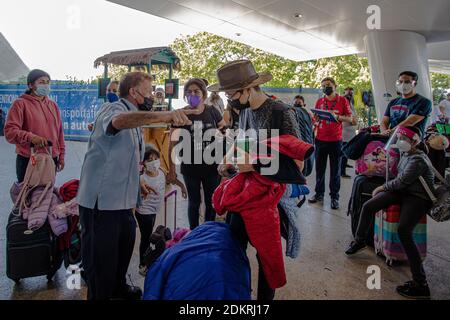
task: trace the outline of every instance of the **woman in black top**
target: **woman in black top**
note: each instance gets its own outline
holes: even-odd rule
[[[181,168],[181,173],[184,179],[188,195],[188,217],[191,230],[199,225],[199,212],[201,201],[200,189],[203,188],[205,205],[205,221],[215,221],[215,212],[212,206],[212,195],[219,184],[220,178],[217,169],[218,164],[204,159],[205,150],[210,144],[214,142],[214,138],[209,141],[205,141],[201,138],[206,131],[210,129],[221,129],[225,126],[225,122],[217,109],[204,103],[207,98],[207,92],[206,85],[202,79],[192,78],[184,85],[184,97],[189,105],[184,108],[196,109],[198,113],[188,116],[193,124],[190,126],[185,126],[177,128],[173,128],[171,134],[171,141],[169,153],[172,154],[172,149],[177,143],[181,143],[180,148],[182,149]],[[173,183],[176,179],[176,168],[170,155],[170,171],[168,177],[168,182]]]

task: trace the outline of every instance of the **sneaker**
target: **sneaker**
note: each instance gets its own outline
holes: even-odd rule
[[[425,300],[429,300],[430,298],[430,290],[428,284],[419,284],[418,282],[414,281],[408,281],[403,285],[396,288],[397,293],[405,297],[410,299]]]
[[[343,178],[348,178],[346,179],[351,178],[351,176],[345,173],[344,173],[340,176]]]
[[[308,202],[314,204],[312,203],[323,202],[324,198],[323,196],[319,195],[315,194],[317,195],[315,195],[311,198],[308,201]]]
[[[345,252],[346,255],[352,255],[357,253],[366,248],[366,244],[365,243],[361,243],[357,241],[352,241],[352,242],[348,248]]]
[[[148,269],[145,265],[140,265],[139,268],[139,274],[144,277],[146,277],[146,276]]]
[[[334,210],[338,210],[339,208],[339,200],[335,199],[332,199],[331,202],[331,208]]]
[[[353,168],[353,166],[347,164],[346,167],[347,168]]]

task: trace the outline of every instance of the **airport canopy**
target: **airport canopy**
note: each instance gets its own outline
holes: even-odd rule
[[[146,66],[148,65],[157,66],[163,69],[169,69],[171,64],[176,71],[180,68],[180,60],[170,47],[154,47],[152,48],[147,48],[112,52],[96,59],[94,65],[96,68],[101,65],[106,65],[111,64],[129,66]]]
[[[4,36],[0,32],[0,82],[11,82],[19,80],[19,78],[25,76],[29,73],[29,69],[22,60],[12,47]]]
[[[205,31],[234,40],[295,61],[300,61],[359,53],[365,54],[364,36],[370,31],[367,24],[374,12],[373,5],[379,7],[381,24],[379,30],[384,31],[400,30],[416,32],[424,36],[427,42],[429,59],[433,60],[430,67],[450,72],[450,0],[296,0],[151,0],[108,0],[108,1],[170,20],[191,27],[200,31]],[[445,47],[445,55],[440,54],[441,47]],[[432,46],[443,41],[444,46]]]

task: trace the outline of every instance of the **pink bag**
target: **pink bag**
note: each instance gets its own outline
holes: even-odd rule
[[[386,177],[386,170],[387,160],[386,151],[384,148],[384,143],[380,141],[371,141],[366,147],[364,153],[362,157],[356,161],[356,169],[357,173],[363,175],[371,177],[374,176]],[[389,151],[389,178],[395,177],[398,173],[397,167],[400,157],[398,150],[391,148]]]
[[[18,195],[14,205],[19,211],[19,215],[22,215],[22,211],[31,207],[31,211],[38,207],[47,194],[53,192],[53,187],[55,183],[56,173],[56,166],[51,155],[51,146],[49,151],[46,147],[42,153],[37,153],[34,148],[31,149],[32,153],[27,167],[26,172],[20,193]],[[38,187],[45,187],[44,191],[39,199],[37,199],[36,203],[28,204],[27,201],[32,191]]]

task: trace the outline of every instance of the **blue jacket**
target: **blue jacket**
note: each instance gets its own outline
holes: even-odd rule
[[[143,300],[251,300],[250,278],[251,279],[249,262],[245,253],[233,235],[228,225],[217,222],[208,222],[196,228],[178,244],[163,253],[148,271],[145,281]]]

